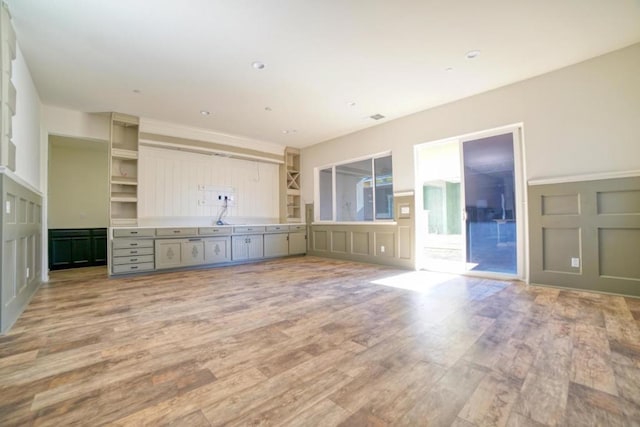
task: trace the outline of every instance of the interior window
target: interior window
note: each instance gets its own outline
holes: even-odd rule
[[[385,155],[327,167],[318,171],[319,194],[319,220],[325,221],[364,221],[387,220],[393,219],[392,155]]]

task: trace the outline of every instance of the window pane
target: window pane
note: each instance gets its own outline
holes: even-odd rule
[[[333,196],[332,173],[332,168],[329,168],[320,170],[319,175],[320,206],[320,213],[319,220],[333,220]]]
[[[362,161],[336,166],[336,209],[337,221],[369,221],[373,220],[372,161],[368,159]]]
[[[375,201],[376,219],[393,219],[393,196],[392,173],[392,159],[390,155],[386,157],[378,158],[374,160],[375,170]]]

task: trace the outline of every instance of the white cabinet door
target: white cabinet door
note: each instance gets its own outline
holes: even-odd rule
[[[248,245],[248,255],[249,259],[264,258],[263,235],[252,235],[247,237],[249,238]]]
[[[182,239],[159,239],[155,241],[155,253],[156,269],[180,267],[182,265],[181,252],[182,252],[181,247],[184,240]]]
[[[306,233],[289,233],[289,254],[302,254],[306,253]]]
[[[240,235],[236,236],[232,236],[232,260],[244,260],[262,258],[264,253],[263,242],[263,235]]]
[[[249,258],[248,251],[248,240],[249,236],[239,235],[241,236],[232,236],[232,260],[245,260]]]
[[[203,239],[189,239],[182,242],[181,247],[181,251],[182,265],[197,265],[204,264],[205,255],[204,244]]]
[[[215,263],[228,262],[231,260],[230,241],[229,237],[220,237],[216,238],[210,238],[204,239],[204,243],[205,263]]]
[[[287,256],[289,253],[289,248],[288,233],[279,233],[275,234],[264,234],[264,257],[270,257]]]

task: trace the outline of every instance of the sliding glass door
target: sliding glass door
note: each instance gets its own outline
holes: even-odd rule
[[[515,171],[513,133],[508,133],[480,139],[462,142],[462,153],[464,169],[464,224],[466,231],[466,262],[471,270],[511,274],[517,274],[516,218],[515,189]]]
[[[477,138],[456,139],[437,143],[425,144],[416,148],[417,180],[422,208],[418,214],[417,228],[419,247],[419,267],[424,269],[459,273],[471,271],[493,274],[515,276],[519,274],[518,249],[519,240],[517,179],[516,130]]]

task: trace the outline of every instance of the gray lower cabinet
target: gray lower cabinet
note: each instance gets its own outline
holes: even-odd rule
[[[263,235],[239,235],[237,236],[232,236],[232,260],[236,261],[241,260],[264,258]]]
[[[140,239],[118,238],[113,240],[112,247],[112,270],[113,274],[132,273],[142,271],[149,271],[154,269],[153,240],[149,239]]]
[[[209,264],[212,263],[219,263],[231,261],[231,241],[230,237],[215,237],[211,238],[207,238],[203,239],[204,245],[204,251],[205,263]]]
[[[156,269],[176,268],[182,266],[182,244],[185,239],[155,239],[155,255]]]
[[[264,257],[272,257],[287,256],[289,253],[289,233],[276,233],[274,234],[264,234]]]
[[[306,233],[302,232],[289,233],[289,254],[293,255],[296,254],[302,254],[306,253],[307,249],[307,244]]]
[[[186,266],[195,265],[199,265],[204,264],[205,260],[205,256],[204,243],[203,239],[199,238],[189,239],[183,241],[181,245],[181,253],[182,265]]]

